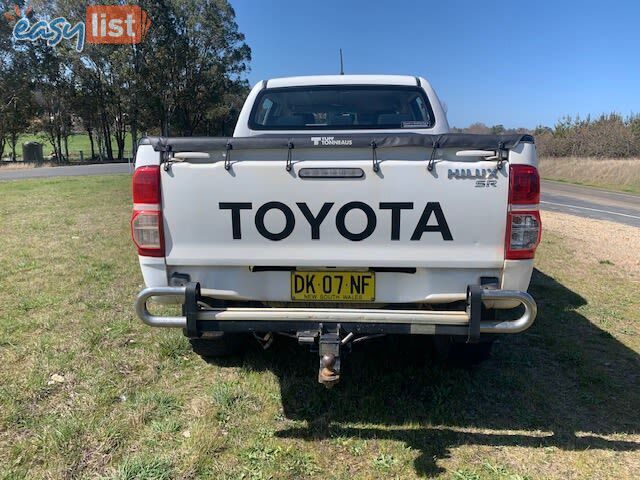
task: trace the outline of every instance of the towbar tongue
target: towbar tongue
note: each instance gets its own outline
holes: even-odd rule
[[[318,381],[329,389],[338,383],[340,379],[341,363],[341,358],[340,356],[342,344],[340,336],[341,325],[339,324],[329,329],[320,324],[319,329],[318,350],[320,359],[319,364]]]

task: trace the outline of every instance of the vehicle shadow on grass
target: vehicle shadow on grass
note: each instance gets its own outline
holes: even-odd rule
[[[249,354],[244,360],[247,368],[272,370],[279,379],[284,413],[288,419],[307,421],[307,427],[285,429],[275,434],[284,438],[299,438],[311,441],[328,438],[387,439],[402,442],[420,453],[415,462],[416,474],[430,476],[443,472],[436,462],[449,456],[451,448],[463,445],[554,447],[565,450],[603,449],[616,451],[640,450],[640,443],[602,437],[614,434],[640,434],[640,360],[637,354],[575,311],[586,303],[584,299],[536,269],[531,289],[540,306],[536,323],[528,332],[499,339],[491,359],[479,366],[468,368],[440,366],[430,361],[427,349],[406,338],[385,338],[357,345],[344,365],[342,383],[330,391],[317,384],[317,357],[290,341],[279,341],[267,354]]]

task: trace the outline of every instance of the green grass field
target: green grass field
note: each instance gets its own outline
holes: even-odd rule
[[[74,158],[79,157],[79,152],[82,151],[86,159],[91,156],[91,148],[89,138],[87,134],[74,134],[69,137],[68,143],[70,156]],[[28,134],[26,135],[21,135],[19,139],[16,154],[18,158],[22,158],[22,144],[31,141],[36,141],[43,144],[43,152],[45,157],[52,153],[53,149],[47,140],[47,137],[43,134]],[[125,156],[131,156],[131,136],[127,133],[125,139]],[[112,145],[114,151],[114,155],[117,155],[117,145],[114,138]],[[4,156],[8,156],[10,152],[8,144],[5,148]],[[97,155],[98,149],[97,142],[94,146]]]
[[[358,479],[387,478],[502,479],[635,478],[640,470],[640,302],[637,284],[607,264],[584,263],[561,237],[546,232],[538,257],[532,290],[540,305],[538,321],[527,333],[499,339],[491,360],[473,369],[449,367],[425,361],[427,353],[398,339],[385,339],[355,347],[340,385],[330,391],[316,384],[317,357],[283,338],[266,353],[253,348],[246,355],[208,364],[192,353],[180,331],[147,328],[134,316],[133,301],[143,282],[129,235],[129,175],[17,181],[0,183],[1,270],[3,277],[0,298],[0,478],[223,479]]]

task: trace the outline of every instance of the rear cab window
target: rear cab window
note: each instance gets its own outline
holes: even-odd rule
[[[387,129],[411,129],[432,128],[435,122],[431,106],[423,90],[419,87],[376,85],[333,85],[274,88],[261,91],[255,100],[249,121],[249,128],[253,130],[322,130]]]

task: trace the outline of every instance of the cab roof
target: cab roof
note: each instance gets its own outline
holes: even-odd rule
[[[302,76],[278,78],[268,80],[264,82],[263,88],[276,88],[300,86],[333,85],[389,85],[412,86],[421,86],[419,77],[403,75],[317,75],[315,76]]]

